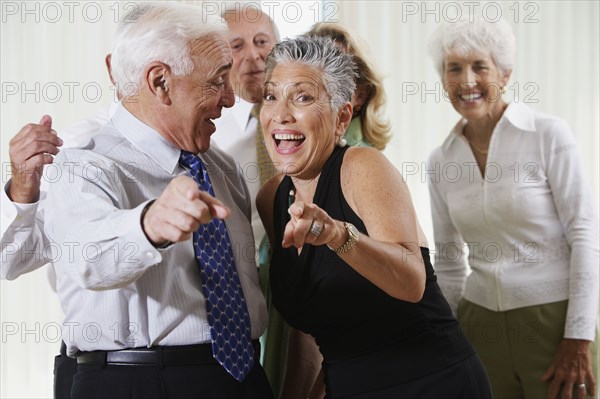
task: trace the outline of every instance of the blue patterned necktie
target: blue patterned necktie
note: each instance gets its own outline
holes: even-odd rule
[[[254,364],[254,351],[252,345],[250,331],[250,321],[246,303],[235,264],[232,247],[224,221],[214,217],[209,223],[201,225],[193,234],[194,251],[200,267],[202,282],[202,288],[206,299],[208,319],[211,334],[213,357],[237,380],[241,382],[252,368]],[[205,191],[214,197],[214,193],[207,170],[198,156],[186,151],[181,151],[180,163],[188,169],[194,180],[198,183],[200,190]]]

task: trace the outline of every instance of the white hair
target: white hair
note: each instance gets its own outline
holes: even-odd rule
[[[116,30],[111,62],[112,74],[119,90],[131,94],[127,88],[127,84],[133,84],[137,89],[143,80],[144,69],[151,63],[158,61],[169,65],[173,74],[177,76],[184,76],[190,74],[194,68],[194,63],[189,53],[189,46],[191,41],[211,36],[226,35],[227,26],[218,17],[204,14],[201,7],[190,6],[174,3],[156,3],[138,4],[135,9],[125,15]]]
[[[445,57],[454,51],[464,56],[472,54],[489,54],[501,73],[504,74],[512,70],[514,61],[515,49],[515,36],[510,26],[502,18],[496,22],[488,22],[482,18],[466,17],[457,22],[444,22],[434,32],[429,41],[429,53],[440,76],[443,77]]]

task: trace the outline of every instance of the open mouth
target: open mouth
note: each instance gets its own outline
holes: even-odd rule
[[[219,110],[217,114],[217,112],[215,112],[211,115],[208,116],[204,121],[208,124],[215,126],[214,120],[219,119],[221,116],[221,110],[222,110],[219,106]]]
[[[216,126],[214,122],[214,119],[216,119],[220,117],[218,116],[211,118],[206,118],[202,121],[211,128],[212,132],[216,131]]]
[[[275,140],[277,151],[281,153],[291,153],[295,151],[303,144],[305,140],[305,136],[301,134],[295,133],[274,133],[272,137]]]
[[[213,120],[209,118],[205,118],[207,119],[204,119],[204,123],[216,130],[216,128],[215,124]]]

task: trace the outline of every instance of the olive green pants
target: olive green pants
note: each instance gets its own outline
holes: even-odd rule
[[[563,337],[568,302],[564,301],[542,305],[526,307],[502,312],[491,311],[462,298],[458,306],[458,318],[463,329],[480,356],[488,374],[495,399],[546,399],[550,383],[540,380],[549,367]],[[592,366],[596,382],[596,388],[598,392],[598,359],[597,346],[595,342],[590,345],[592,357]]]

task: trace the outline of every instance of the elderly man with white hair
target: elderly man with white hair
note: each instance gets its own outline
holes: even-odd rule
[[[224,23],[206,17],[198,7],[166,4],[143,5],[125,19],[135,21],[118,32],[112,54],[113,77],[120,84],[133,83],[137,91],[126,95],[111,120],[85,147],[63,150],[54,160],[64,173],[48,190],[45,230],[47,235],[66,256],[56,257],[57,290],[65,316],[63,335],[70,356],[77,356],[78,368],[71,393],[73,398],[140,397],[264,398],[273,396],[258,358],[260,351],[258,339],[266,327],[266,308],[253,258],[243,256],[246,246],[254,247],[250,221],[250,200],[246,186],[230,157],[209,145],[215,129],[213,120],[220,117],[222,108],[234,105],[229,78],[232,60]]]

